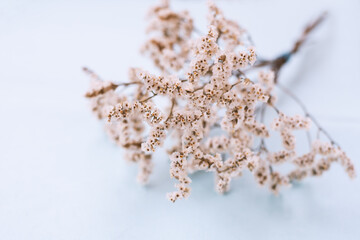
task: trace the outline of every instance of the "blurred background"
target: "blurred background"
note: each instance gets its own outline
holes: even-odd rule
[[[83,96],[89,85],[88,77],[80,70],[84,65],[94,70],[107,80],[126,81],[128,67],[133,66],[154,69],[149,60],[139,54],[139,49],[145,38],[145,11],[157,1],[87,1],[1,0],[0,5],[0,231],[0,240],[22,239],[253,239],[360,239],[360,179],[350,180],[340,166],[335,165],[320,178],[310,178],[277,196],[257,186],[249,174],[232,182],[232,190],[222,197],[214,191],[212,174],[197,174],[193,175],[192,194],[189,199],[172,204],[166,200],[165,193],[172,190],[174,182],[169,180],[167,156],[161,152],[156,155],[154,172],[147,187],[140,186],[136,181],[137,167],[122,160],[122,151],[107,138],[103,130],[103,125],[91,114],[87,100]],[[310,36],[310,40],[282,71],[280,81],[296,93],[354,161],[359,176],[360,98],[360,0],[307,0],[297,1],[275,0],[236,0],[230,1],[216,1],[227,17],[237,21],[250,32],[260,55],[270,59],[290,48],[306,24],[325,10],[329,13],[327,20]],[[206,1],[171,1],[174,9],[189,9],[198,28],[206,31]],[[294,103],[282,100],[280,108],[294,112]]]

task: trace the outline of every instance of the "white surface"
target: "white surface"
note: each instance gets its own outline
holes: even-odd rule
[[[88,79],[81,71],[82,66],[91,67],[105,78],[125,81],[128,66],[150,66],[148,61],[138,55],[138,49],[144,38],[144,12],[153,1],[130,2],[112,1],[4,1],[0,1],[0,112],[0,240],[21,239],[257,239],[360,239],[360,179],[350,181],[339,166],[335,166],[321,178],[312,178],[291,189],[283,191],[279,197],[272,196],[267,190],[257,187],[252,178],[247,175],[233,182],[231,192],[223,197],[213,191],[213,177],[209,174],[197,174],[193,176],[192,193],[190,199],[172,204],[165,199],[165,192],[173,190],[173,182],[169,180],[167,158],[162,154],[157,155],[155,169],[148,187],[140,187],[135,181],[136,167],[125,163],[122,159],[121,151],[107,139],[99,122],[93,117],[83,96],[88,86]],[[359,173],[359,159],[360,113],[359,109],[360,65],[359,1],[282,1],[227,1],[220,4],[228,16],[239,21],[251,31],[259,52],[266,56],[273,56],[288,48],[307,21],[325,9],[329,11],[329,18],[298,56],[293,59],[282,75],[281,81],[295,88],[298,94],[354,161]],[[184,1],[173,4],[184,9],[185,5],[201,18],[205,16],[204,2],[198,3]],[[279,106],[283,109],[290,109],[290,103]],[[204,28],[204,20],[196,22]]]

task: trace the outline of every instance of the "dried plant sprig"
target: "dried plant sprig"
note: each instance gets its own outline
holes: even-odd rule
[[[249,170],[259,184],[268,186],[273,193],[278,193],[281,186],[287,186],[308,176],[318,176],[328,169],[333,162],[338,162],[343,166],[350,177],[355,177],[354,165],[340,147],[307,109],[300,99],[278,81],[280,71],[292,55],[296,54],[307,39],[309,35],[323,20],[326,15],[321,15],[318,19],[307,26],[290,51],[274,59],[256,61],[256,52],[249,33],[235,22],[227,19],[215,4],[209,2],[208,29],[207,33],[203,34],[193,26],[193,20],[186,11],[178,12],[172,11],[167,0],[162,2],[150,10],[148,31],[151,35],[142,49],[151,58],[162,74],[155,75],[138,68],[129,69],[129,82],[117,83],[103,80],[88,68],[83,69],[92,77],[92,84],[85,96],[91,100],[92,110],[101,119],[107,119],[110,124],[106,124],[106,128],[111,138],[127,152],[126,156],[129,161],[138,163],[140,168],[138,179],[141,183],[146,183],[152,170],[152,154],[163,145],[166,139],[172,136],[171,147],[168,151],[170,160],[170,176],[178,181],[175,185],[176,191],[169,193],[167,198],[174,202],[178,199],[187,198],[191,192],[189,174],[195,171],[215,172],[215,188],[220,194],[229,191],[231,179],[242,175],[243,171]],[[273,90],[277,87],[294,100],[304,110],[304,115],[287,116],[276,107],[277,96]],[[295,131],[303,131],[307,133],[310,149],[308,153],[297,155]],[[266,145],[266,141],[274,134],[280,134],[283,150],[271,151]],[[309,131],[312,123],[330,142],[321,141],[318,133],[314,142]],[[265,124],[266,112],[269,108],[274,110],[278,116],[272,121],[270,127]],[[290,172],[281,172],[277,167],[285,163],[291,163],[293,167]],[[159,97],[167,98],[169,104],[166,108],[155,101]],[[251,71],[259,75],[251,80],[246,74]],[[129,88],[126,94],[120,92],[119,88]],[[271,134],[270,128],[275,131]]]

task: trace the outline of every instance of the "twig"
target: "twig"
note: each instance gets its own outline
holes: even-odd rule
[[[311,119],[314,123],[318,129],[319,132],[321,132],[330,140],[331,144],[339,147],[339,144],[333,140],[333,139],[327,131],[321,126],[317,120],[313,115],[309,113],[304,103],[294,94],[288,89],[280,84],[278,83],[277,82],[276,86],[293,99],[301,108],[305,114],[305,116]]]
[[[277,78],[278,80],[279,73],[283,65],[289,60],[291,56],[297,53],[307,39],[309,35],[316,27],[322,23],[325,18],[327,14],[325,13],[321,14],[315,21],[307,25],[307,26],[302,33],[302,34],[292,47],[290,51],[286,52],[273,60],[264,60],[254,65],[254,68],[269,66],[273,70],[275,74],[275,78],[274,82],[277,83]]]
[[[152,91],[153,95],[145,99],[138,101],[141,103],[145,102],[155,97],[156,95],[157,97],[157,94],[153,92]]]
[[[102,79],[98,76],[100,75],[98,75],[93,71],[86,67],[83,67],[82,69],[86,74],[90,75],[90,77],[100,81],[102,81]]]
[[[301,36],[295,43],[291,51],[290,50],[291,54],[293,54],[297,52],[307,39],[308,35],[319,25],[323,22],[327,15],[327,12],[323,12],[316,20],[308,25],[304,30]]]
[[[172,117],[173,111],[174,105],[175,107],[176,102],[175,98],[172,98],[171,102],[171,106],[169,114],[165,121],[165,123]]]

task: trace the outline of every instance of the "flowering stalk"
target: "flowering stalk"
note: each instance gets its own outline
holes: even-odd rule
[[[272,60],[256,61],[256,53],[249,33],[233,21],[226,18],[218,7],[209,2],[208,29],[207,34],[201,34],[193,25],[193,21],[187,11],[177,12],[171,10],[168,1],[163,1],[150,10],[148,31],[151,35],[142,48],[143,53],[148,55],[162,74],[155,75],[138,68],[130,68],[129,73],[129,81],[122,83],[101,80],[95,73],[86,68],[83,70],[92,77],[92,86],[85,96],[90,99],[93,112],[101,119],[107,119],[106,129],[109,135],[115,142],[126,150],[128,161],[139,163],[140,171],[137,179],[143,183],[147,182],[152,169],[152,154],[163,145],[165,140],[172,136],[172,147],[168,150],[170,162],[170,176],[178,181],[175,191],[168,194],[168,198],[172,201],[190,196],[190,179],[189,174],[195,171],[215,172],[216,190],[220,193],[228,192],[232,178],[241,176],[244,171],[250,171],[259,184],[270,188],[274,193],[278,193],[280,187],[290,185],[292,181],[300,180],[308,176],[320,176],[335,161],[343,166],[350,177],[355,177],[355,172],[352,162],[296,96],[291,91],[280,84],[278,80],[280,71],[293,54],[297,53],[310,34],[324,19],[325,14],[306,27],[301,36],[290,51]],[[287,116],[276,107],[275,86],[280,89],[300,105],[306,115]],[[294,131],[300,130],[305,131],[308,136],[310,152],[298,156]],[[283,149],[272,152],[266,145],[267,138],[280,133]],[[309,130],[312,122],[331,142],[325,142],[318,139],[312,141]],[[266,111],[269,107],[278,113],[270,126],[265,125]],[[277,167],[284,163],[291,163],[293,167],[289,172],[281,172]],[[169,105],[165,108],[155,102],[159,97],[167,98]],[[257,73],[257,77],[247,77],[248,72]],[[128,88],[127,94],[121,94],[120,89]]]

